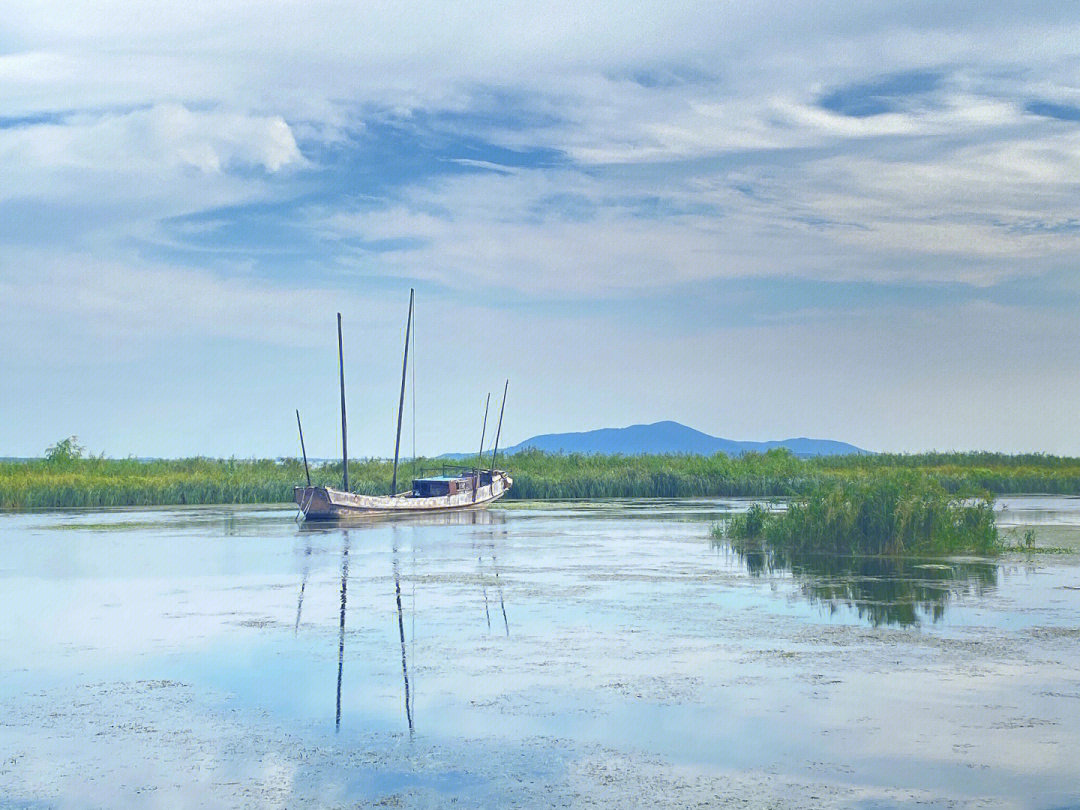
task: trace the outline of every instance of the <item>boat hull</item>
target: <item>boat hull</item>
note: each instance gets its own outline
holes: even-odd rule
[[[490,484],[472,491],[443,496],[423,497],[413,497],[410,493],[391,496],[373,496],[347,492],[329,487],[311,486],[294,488],[294,499],[307,520],[327,520],[370,515],[417,514],[482,508],[499,499],[511,488],[513,481],[505,472],[496,471]]]

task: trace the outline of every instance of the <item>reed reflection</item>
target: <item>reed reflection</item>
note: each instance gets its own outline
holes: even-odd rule
[[[756,551],[740,554],[748,570],[754,577],[783,572],[791,573],[802,595],[810,601],[825,606],[833,615],[843,607],[854,609],[859,617],[872,625],[916,626],[925,621],[937,622],[944,618],[949,602],[961,596],[982,596],[997,587],[998,569],[995,563],[915,560],[878,557],[844,557],[829,555],[792,555],[784,552]]]

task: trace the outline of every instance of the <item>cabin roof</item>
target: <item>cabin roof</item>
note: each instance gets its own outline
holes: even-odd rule
[[[471,477],[466,475],[459,475],[457,476],[432,476],[414,479],[415,483],[436,482],[444,482],[460,480]]]

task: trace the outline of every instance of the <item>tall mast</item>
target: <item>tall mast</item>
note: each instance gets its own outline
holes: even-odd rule
[[[391,491],[390,495],[395,495],[397,491],[397,473],[403,412],[408,354],[411,331],[411,324],[413,311],[414,291],[411,287],[403,363],[396,437]]]
[[[505,405],[506,396],[508,387],[508,378],[504,385],[504,393],[500,409],[500,413],[493,453],[491,468],[494,473],[494,471],[499,440],[501,433],[501,426]]]
[[[310,475],[303,435],[299,412],[297,408],[296,412],[298,427],[301,444],[305,472],[307,484],[310,488],[311,484]]]
[[[490,401],[490,393],[488,393],[485,404],[485,407],[480,448],[478,452],[478,461],[474,478],[473,497],[474,502],[477,498],[477,493],[480,481],[480,467],[482,464],[482,450],[484,439],[486,435],[486,423]]]
[[[342,331],[341,313],[337,313],[337,321],[339,352],[339,367],[342,437],[343,467],[343,490],[349,491],[348,470],[347,439],[346,406],[343,366]]]

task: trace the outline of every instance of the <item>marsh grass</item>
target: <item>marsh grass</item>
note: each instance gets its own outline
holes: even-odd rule
[[[995,554],[1005,549],[995,523],[992,495],[986,492],[970,498],[949,492],[937,480],[912,470],[888,471],[873,479],[833,482],[792,500],[784,512],[775,512],[758,503],[714,531],[727,538],[738,551],[767,550],[798,554],[823,554],[881,556],[924,556],[963,553]]]
[[[1018,528],[1013,528],[1001,534],[1003,551],[1030,554],[1067,554],[1074,553],[1077,549],[1067,547],[1038,544],[1038,537],[1036,532],[1032,527],[1022,531]]]
[[[532,450],[499,459],[499,466],[507,468],[516,481],[508,499],[547,500],[629,498],[668,498],[737,496],[762,498],[806,495],[839,483],[857,487],[902,473],[933,482],[949,494],[980,491],[999,493],[1034,492],[1080,495],[1080,460],[1040,455],[952,454],[853,456],[800,459],[783,449],[737,456],[549,454]],[[195,458],[150,461],[85,457],[74,436],[50,447],[47,459],[0,462],[0,509],[197,504],[291,502],[293,486],[304,482],[303,464],[297,459],[255,460]],[[388,494],[391,477],[391,462],[375,459],[350,461],[349,477],[355,491],[370,494]],[[312,484],[338,485],[341,479],[341,463],[312,467]],[[439,466],[440,460],[419,459],[419,466]],[[413,471],[411,462],[404,467],[407,476]]]
[[[7,509],[195,504],[268,503],[292,501],[293,487],[304,480],[303,464],[295,460],[218,460],[202,458],[150,461],[89,458],[64,461],[60,466],[45,460],[0,463],[0,508]],[[350,462],[350,477],[358,482],[355,491],[372,493],[388,491],[390,480],[389,462]],[[312,468],[313,484],[341,485],[341,464]]]

